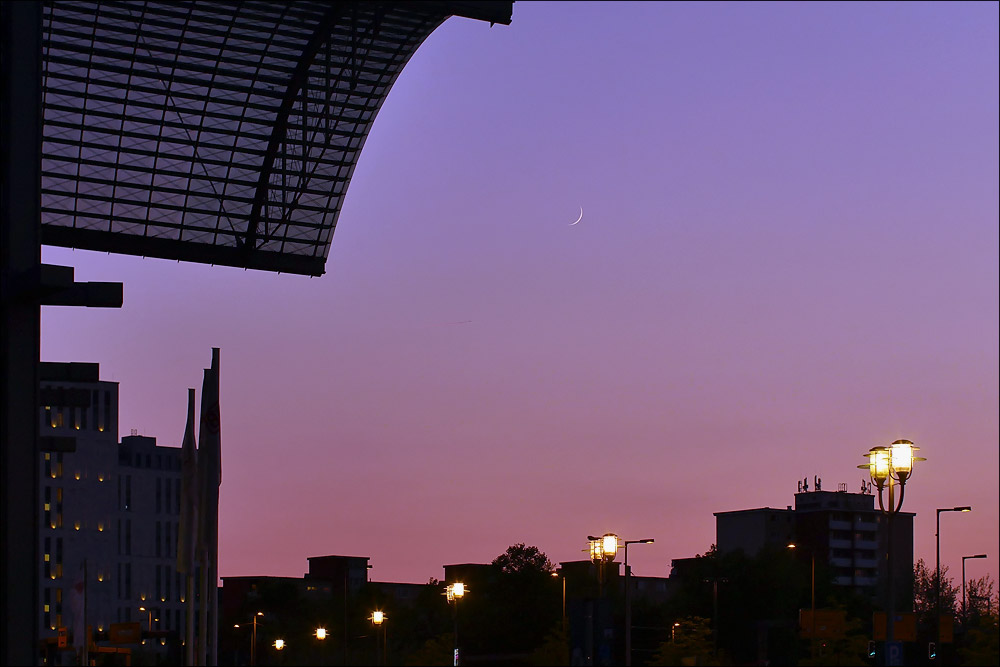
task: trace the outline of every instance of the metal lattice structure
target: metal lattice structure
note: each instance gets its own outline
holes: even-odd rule
[[[67,2],[45,2],[43,19],[42,242],[46,244],[321,276],[350,178],[374,118],[404,65],[430,33],[451,15],[509,24],[512,2],[121,2]]]

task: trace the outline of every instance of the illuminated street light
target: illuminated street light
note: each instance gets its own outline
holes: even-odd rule
[[[279,638],[274,641],[273,645],[275,649],[279,651],[283,650],[287,646],[284,640]]]
[[[977,554],[979,555],[962,556],[962,615],[963,625],[967,622],[967,618],[966,580],[965,565],[966,560],[971,559],[983,559],[987,558],[987,554]]]
[[[466,590],[464,583],[456,582],[446,587],[446,594],[448,602],[453,602],[457,598],[464,597]]]
[[[878,446],[871,448],[867,456],[869,463],[857,467],[867,469],[878,491],[879,508],[887,517],[887,564],[886,641],[887,646],[894,642],[894,600],[893,519],[902,506],[906,482],[912,475],[914,462],[927,460],[913,455],[918,449],[910,440],[901,439],[893,442],[888,447]],[[883,499],[883,490],[888,486],[888,506]],[[899,485],[899,498],[895,499],[895,488]],[[894,659],[887,651],[887,662]]]
[[[256,653],[256,640],[258,617],[262,617],[264,616],[263,612],[257,612],[252,618],[251,652],[250,655],[251,656],[250,663],[251,666],[255,665]],[[240,624],[234,624],[234,628],[240,628]]]
[[[815,551],[812,549],[806,549],[810,552],[811,558],[811,621],[812,625],[810,637],[810,650],[811,658],[815,659],[815,642],[816,620],[815,589]],[[788,549],[796,549],[800,547],[794,543],[787,544]]]
[[[562,595],[562,628],[565,633],[567,630],[566,601],[566,580],[565,573],[561,574],[557,571],[550,573],[553,578],[561,579]]]
[[[387,624],[385,624],[387,617],[381,610],[375,610],[369,618],[375,626],[376,653],[378,653],[379,646],[378,637],[378,631],[380,627],[383,635],[383,647],[381,660],[377,658],[376,662],[380,664],[386,664],[387,660]]]
[[[603,605],[603,587],[606,576],[606,566],[615,560],[619,546],[619,537],[611,532],[599,537],[591,535],[587,536],[591,561],[597,565],[598,571],[598,603]],[[597,650],[596,636],[591,638],[591,645]],[[592,621],[591,626],[591,633],[596,632]],[[590,656],[589,659],[592,663],[594,657]]]
[[[465,584],[461,582],[454,582],[446,587],[445,595],[449,603],[454,603],[454,665],[460,665],[460,650],[458,636],[458,601],[463,598],[467,591]]]
[[[320,640],[325,640],[327,636],[327,631],[324,627],[316,628],[315,633],[316,638]]]

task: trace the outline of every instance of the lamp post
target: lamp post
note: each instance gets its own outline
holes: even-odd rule
[[[144,606],[140,606],[138,609],[142,612],[146,612],[148,615],[148,631],[151,632],[152,626],[151,628],[152,620],[152,609],[148,609]]]
[[[445,594],[448,602],[454,604],[454,657],[453,664],[456,666],[460,665],[460,649],[458,637],[458,601],[466,594],[467,590],[463,582],[456,582],[447,586]]]
[[[808,549],[811,557],[811,621],[810,644],[810,654],[812,659],[815,660],[815,639],[816,619],[815,615],[816,611],[815,596],[815,551],[812,549]],[[786,545],[791,549],[801,548],[794,543]]]
[[[621,543],[617,535],[608,532],[600,537],[588,536],[590,554],[592,562],[598,565],[599,601],[603,599],[603,585],[606,572],[606,564],[614,561]],[[594,633],[593,613],[591,619],[591,631],[592,643],[597,644],[593,641]],[[593,654],[590,662],[593,664]],[[596,652],[596,646],[592,649]]]
[[[672,624],[671,631],[671,643],[676,643],[676,629],[680,626],[680,622],[675,622]]]
[[[257,612],[252,618],[251,650],[250,653],[250,664],[251,666],[255,665],[256,653],[256,638],[258,617],[263,617],[263,612]],[[240,624],[234,624],[234,628],[240,628]],[[325,635],[325,629],[324,631],[324,637]]]
[[[626,667],[630,667],[632,654],[631,647],[631,632],[632,628],[631,613],[631,594],[630,569],[628,563],[628,544],[649,544],[654,543],[654,539],[649,538],[640,540],[623,540],[624,550],[625,588],[625,627],[625,663]]]
[[[965,562],[969,559],[983,559],[987,558],[987,554],[976,554],[978,555],[962,556],[962,616],[963,626],[967,621],[967,611],[966,588]]]
[[[909,440],[901,439],[893,442],[888,447],[878,446],[871,448],[867,456],[869,460],[868,464],[857,466],[862,469],[867,468],[878,491],[879,508],[887,517],[887,538],[886,559],[887,577],[886,646],[894,644],[894,625],[895,615],[893,555],[893,518],[899,511],[902,505],[906,482],[912,474],[914,462],[926,459],[914,456],[914,452],[919,449]],[[895,657],[887,651],[886,664],[894,664]],[[883,501],[883,490],[888,486],[888,506]],[[895,488],[899,485],[899,498],[895,499]]]
[[[565,574],[561,574],[558,572],[552,572],[551,576],[555,578],[561,578],[562,598],[562,628],[564,634],[567,630],[566,603],[566,579]]]
[[[938,645],[941,643],[941,585],[940,560],[940,516],[942,512],[971,512],[971,506],[958,506],[960,507],[936,509],[936,531],[935,535],[936,541],[936,620],[936,631]]]
[[[382,611],[374,610],[370,619],[375,627],[376,651],[377,655],[379,651],[378,630],[381,628],[383,635],[383,648],[380,661],[376,655],[378,663],[383,665],[387,663],[387,627],[385,624],[387,617]]]
[[[317,627],[314,632],[314,636],[321,642],[324,644],[328,634],[326,627]],[[326,653],[323,647],[321,645],[320,650],[320,656],[324,664],[326,661]]]

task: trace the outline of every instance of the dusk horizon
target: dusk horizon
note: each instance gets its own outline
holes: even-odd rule
[[[372,126],[346,196],[323,276],[316,278],[44,246],[43,262],[76,267],[76,280],[123,282],[122,309],[42,308],[42,362],[98,362],[101,379],[120,383],[119,437],[135,432],[181,447],[189,386],[199,389],[214,346],[221,349],[221,466],[218,575],[303,577],[310,556],[370,556],[372,581],[425,583],[453,563],[488,563],[516,543],[537,546],[553,563],[587,559],[587,536],[612,532],[624,539],[656,539],[628,551],[634,575],[666,577],[672,560],[703,554],[716,542],[715,512],[793,506],[798,481],[822,478],[822,491],[860,492],[868,450],[905,437],[920,448],[901,511],[914,513],[914,558],[935,566],[935,509],[969,505],[973,511],[941,517],[941,564],[957,582],[965,554],[989,554],[968,566],[968,578],[1000,577],[1000,351],[1000,134],[1000,40],[997,3],[862,4],[515,3],[510,26],[452,17],[432,33],[404,68]]]

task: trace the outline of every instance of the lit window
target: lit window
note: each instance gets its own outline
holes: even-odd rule
[[[45,613],[49,613],[50,611],[50,606],[49,604],[45,604],[43,610]]]
[[[50,554],[46,553],[45,555],[44,553],[44,562],[50,562]]]
[[[49,511],[51,510],[51,506],[50,503],[44,503],[44,509],[45,511]]]
[[[47,452],[44,455],[44,460],[46,461],[50,461],[51,459],[51,454]]]

